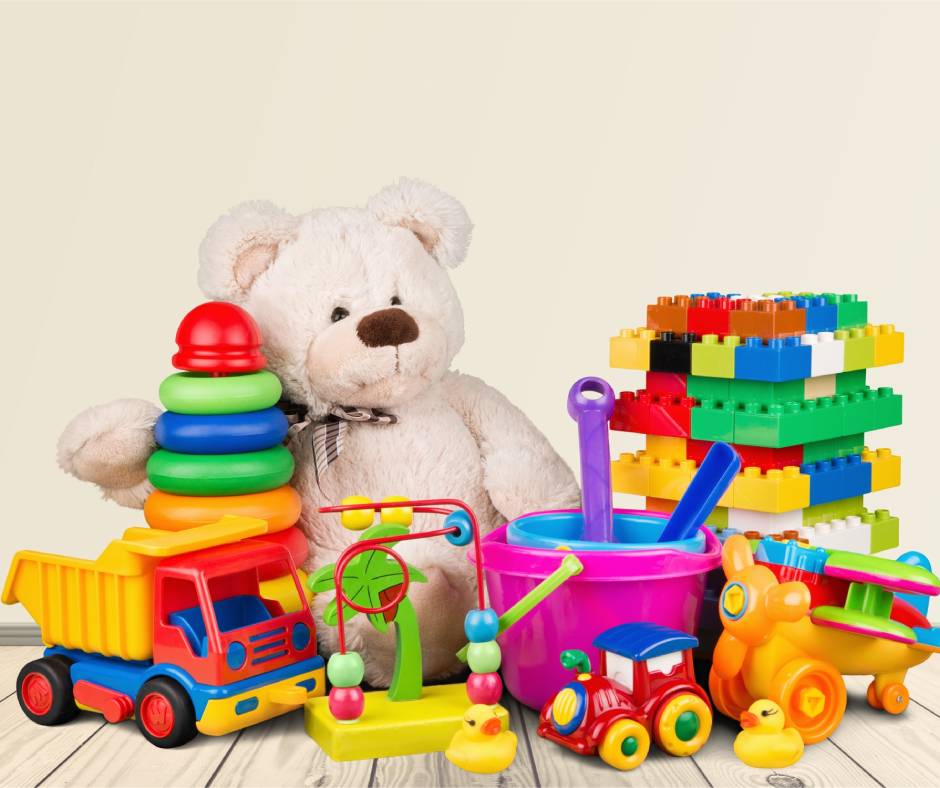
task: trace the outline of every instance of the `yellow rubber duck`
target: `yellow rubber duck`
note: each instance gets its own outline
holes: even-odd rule
[[[460,768],[470,772],[487,774],[499,772],[509,767],[514,759],[517,747],[517,736],[510,731],[503,731],[501,722],[491,707],[483,704],[475,704],[469,708],[464,717],[462,728],[455,733],[445,754],[450,761]]]
[[[741,761],[750,766],[760,768],[782,768],[796,763],[803,756],[804,744],[798,731],[794,728],[786,728],[784,712],[779,705],[769,699],[761,699],[752,703],[748,710],[741,713],[740,722],[743,728],[734,741],[734,752]]]

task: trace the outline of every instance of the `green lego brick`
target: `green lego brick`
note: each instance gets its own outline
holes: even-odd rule
[[[728,526],[728,507],[715,507],[710,515],[706,519],[705,524],[710,525],[716,528],[716,530],[725,530]]]
[[[692,345],[691,356],[691,371],[693,375],[717,378],[734,378],[735,372],[735,357],[736,349],[741,343],[741,338],[733,335],[727,335],[720,340],[716,334],[707,334],[702,337],[701,341]]]
[[[716,441],[734,442],[735,403],[710,399],[704,399],[699,406],[692,409],[691,416],[691,438],[698,439]]]
[[[836,374],[836,394],[849,394],[867,388],[866,381],[867,369],[860,369]]]
[[[740,403],[758,403],[762,405],[800,401],[804,399],[804,379],[797,379],[792,381],[778,382],[771,382],[744,380],[733,380],[729,381],[730,394],[727,398]]]
[[[878,396],[876,391],[870,389],[847,394],[849,406],[845,409],[844,431],[851,433],[862,433],[878,428],[877,412]]]
[[[829,302],[837,306],[837,328],[841,329],[865,325],[868,321],[868,302],[858,300],[857,294],[844,294],[824,293],[823,295]]]
[[[814,462],[847,456],[853,454],[861,454],[864,448],[864,434],[857,433],[819,441],[814,441],[804,444],[803,462]]]
[[[815,404],[813,400],[765,404],[754,402],[739,404],[734,417],[734,443],[764,447],[785,447],[807,442],[813,436],[813,423],[815,415]]]
[[[846,329],[835,331],[835,339],[844,341],[844,370],[848,372],[862,369],[874,366],[875,356],[875,336],[863,327]]]
[[[877,391],[875,418],[876,426],[872,429],[878,429],[891,426],[896,426],[902,424],[902,412],[903,396],[895,393],[891,387],[879,387]]]
[[[835,519],[842,519],[851,515],[858,515],[866,511],[863,505],[863,496],[857,496],[820,504],[813,505],[803,509],[803,526],[810,526],[822,522],[829,522]]]
[[[869,523],[871,531],[871,543],[870,552],[875,553],[899,547],[899,518],[891,515],[888,510],[878,509],[872,513],[867,511],[861,515],[863,522]]]
[[[686,394],[698,400],[715,400],[723,402],[730,400],[730,380],[717,378],[689,375],[686,381]]]

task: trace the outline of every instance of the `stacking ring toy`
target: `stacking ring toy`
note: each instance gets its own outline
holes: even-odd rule
[[[292,527],[275,533],[257,536],[251,538],[262,541],[279,544],[286,548],[290,554],[296,568],[300,568],[309,556],[309,544],[303,531],[298,527]],[[275,567],[264,566],[259,568],[259,579],[263,581],[273,579],[283,573]]]
[[[191,454],[226,454],[258,451],[279,445],[285,438],[288,428],[287,418],[282,411],[274,406],[263,410],[215,415],[190,415],[167,411],[158,418],[155,427],[155,438],[158,445],[170,451]]]
[[[223,495],[241,495],[269,490],[287,483],[290,479],[294,469],[294,461],[290,451],[281,445],[262,451],[222,455],[194,455],[158,450],[149,459],[147,465],[147,475],[153,486],[162,491],[178,495],[212,496]]]
[[[203,373],[176,373],[164,379],[159,388],[159,399],[166,409],[177,413],[202,415],[227,414],[261,410],[275,405],[281,396],[282,388],[278,378],[266,369],[255,373],[218,376],[214,377]]]
[[[268,534],[289,528],[298,521],[301,511],[301,500],[299,494],[292,487],[286,485],[264,492],[242,495],[208,497],[175,495],[156,490],[146,500],[143,511],[146,521],[151,528],[174,531],[182,530],[197,526],[216,522],[224,516],[230,514],[262,519],[268,521]]]

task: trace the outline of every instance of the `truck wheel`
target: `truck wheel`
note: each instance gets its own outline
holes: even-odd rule
[[[696,694],[688,692],[675,695],[665,701],[659,709],[654,727],[656,741],[660,748],[673,756],[688,756],[694,754],[707,742],[712,726],[712,713],[707,703]]]
[[[598,749],[598,753],[603,761],[614,768],[625,771],[633,769],[640,765],[646,759],[650,746],[650,737],[646,728],[635,720],[623,719],[615,722],[608,728]]]
[[[48,726],[61,724],[74,718],[79,710],[74,700],[72,683],[69,667],[70,662],[65,657],[51,656],[30,662],[22,668],[17,678],[16,689],[17,698],[24,713],[34,722]]]
[[[135,709],[136,722],[142,734],[153,744],[162,748],[171,748],[183,745],[192,739],[197,733],[195,715],[191,701],[185,690],[175,681],[167,677],[157,677],[146,682],[137,695]]]

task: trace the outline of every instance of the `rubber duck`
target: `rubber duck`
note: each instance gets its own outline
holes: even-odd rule
[[[455,733],[445,754],[448,760],[465,771],[486,774],[499,772],[509,767],[514,759],[517,747],[517,737],[513,732],[502,730],[502,723],[491,706],[476,704],[469,707],[464,717],[461,729]]]
[[[746,711],[741,713],[740,720],[743,729],[737,736],[734,743],[734,752],[741,761],[750,766],[760,768],[782,768],[796,763],[802,756],[804,749],[804,744],[798,730],[785,727],[786,722],[784,712],[777,703],[767,699],[756,700]]]

